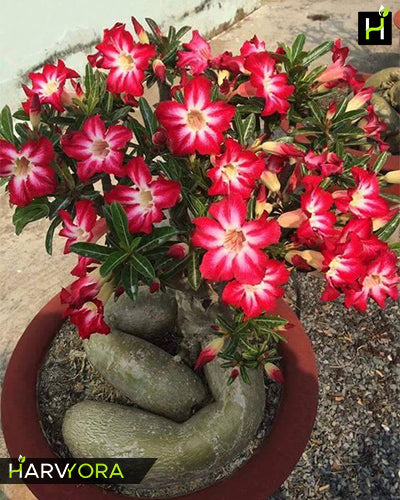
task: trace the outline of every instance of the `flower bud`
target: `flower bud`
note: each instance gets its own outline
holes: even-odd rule
[[[275,192],[279,192],[281,188],[281,185],[276,173],[269,171],[265,170],[262,174],[261,176],[261,180],[262,182],[270,191]]]
[[[37,129],[40,123],[41,113],[41,105],[40,100],[38,94],[34,93],[30,102],[29,113],[29,115],[30,121],[34,130],[38,130]]]
[[[268,362],[264,364],[264,369],[267,375],[270,379],[280,383],[284,383],[284,378],[282,373],[280,369],[275,365],[272,363]]]
[[[299,209],[284,213],[277,218],[277,221],[281,227],[286,228],[296,228],[300,227],[301,223],[307,219],[307,218],[302,209]]]
[[[198,370],[206,364],[214,360],[222,348],[225,342],[225,337],[217,337],[210,343],[201,351],[194,368],[196,370]]]
[[[239,375],[239,369],[237,366],[233,368],[230,374],[230,381],[233,382]]]
[[[320,252],[313,250],[306,250],[302,251],[294,250],[288,251],[285,256],[285,259],[292,264],[297,267],[302,267],[301,263],[304,261],[304,263],[313,268],[321,271],[323,265],[324,257]]]
[[[391,171],[390,171],[386,173],[383,177],[383,178],[387,183],[394,184],[400,184],[400,169],[397,170]]]
[[[156,292],[160,289],[160,283],[158,279],[155,279],[151,285],[149,286],[149,290],[151,294],[155,293]]]
[[[166,130],[158,127],[152,137],[152,141],[154,145],[159,146],[164,146],[167,142],[168,137],[167,136]]]
[[[174,244],[168,249],[167,254],[168,255],[174,258],[179,260],[183,259],[187,256],[189,251],[189,247],[186,243],[182,242],[183,243],[178,243]]]
[[[373,91],[373,87],[370,87],[363,89],[354,95],[354,96],[348,103],[346,108],[346,112],[353,111],[361,108],[371,99]]]
[[[152,65],[153,71],[156,76],[161,82],[165,82],[166,80],[166,69],[165,65],[161,60],[157,58],[156,60],[155,58]]]
[[[142,25],[138,22],[136,18],[132,16],[131,18],[135,32],[138,37],[140,43],[144,44],[148,44],[149,43],[149,39],[147,33],[144,29]]]

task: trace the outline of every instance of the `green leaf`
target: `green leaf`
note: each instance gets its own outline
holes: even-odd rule
[[[145,20],[150,28],[154,36],[158,39],[160,38],[159,35],[159,28],[155,21],[153,19],[149,18],[145,18]]]
[[[329,42],[324,42],[319,45],[310,51],[308,53],[304,59],[303,60],[303,64],[304,66],[308,66],[317,59],[325,54],[331,50],[333,46],[333,41],[327,41]]]
[[[29,134],[27,130],[24,125],[20,123],[16,123],[15,128],[16,133],[20,136],[22,142],[26,142],[29,138]]]
[[[188,265],[188,281],[191,288],[196,291],[200,288],[201,282],[202,280],[199,268],[199,254],[197,250],[196,250],[191,253],[189,258]]]
[[[189,30],[190,32],[191,27],[189,26],[184,26],[178,30],[175,36],[175,39],[178,40],[184,36]]]
[[[114,251],[113,249],[100,245],[92,243],[86,242],[79,242],[71,245],[70,248],[73,252],[85,257],[92,258],[100,262],[104,262]]]
[[[391,220],[387,223],[375,233],[382,241],[387,241],[392,234],[396,231],[400,224],[400,211],[398,211]]]
[[[153,281],[155,277],[155,272],[153,267],[150,261],[145,256],[135,253],[131,257],[130,261],[133,267],[137,272],[140,275],[144,277],[146,281]]]
[[[380,193],[380,196],[390,201],[391,202],[400,204],[400,196],[395,194],[387,193]]]
[[[141,97],[139,100],[139,106],[143,119],[145,125],[151,136],[155,133],[157,126],[157,122],[155,114],[153,110],[145,98]]]
[[[100,268],[100,272],[101,276],[105,277],[112,273],[112,271],[116,268],[126,260],[127,256],[124,252],[119,250],[114,252],[110,255],[107,258]]]
[[[138,247],[141,253],[149,251],[159,247],[179,234],[179,231],[175,228],[167,226],[169,227],[159,227],[153,230],[152,234],[142,237],[142,244]]]
[[[124,120],[132,109],[132,107],[130,106],[125,106],[115,110],[112,114],[110,118],[111,122],[116,122],[122,120]],[[113,96],[110,94],[109,94],[109,95]]]
[[[124,209],[119,203],[113,202],[110,207],[110,213],[112,220],[112,224],[120,243],[123,248],[128,249],[131,241],[131,237],[128,226],[128,219]]]
[[[375,173],[379,173],[382,168],[385,164],[388,156],[388,153],[385,151],[378,156],[372,168]]]
[[[304,47],[305,42],[306,38],[304,34],[299,34],[296,38],[293,44],[291,58],[291,62],[294,62],[301,53]]]
[[[53,239],[55,230],[57,227],[61,222],[61,218],[57,216],[53,220],[50,225],[46,234],[45,242],[45,246],[46,250],[49,255],[52,255]]]
[[[318,122],[318,123],[323,124],[325,119],[325,115],[323,111],[319,105],[314,101],[310,100],[308,104],[311,111],[314,116]]]
[[[188,192],[182,192],[182,194],[183,198],[194,217],[200,217],[204,215],[206,211],[206,207],[200,199],[199,197]]]
[[[187,258],[181,260],[171,259],[172,264],[165,272],[160,275],[160,280],[167,280],[173,277],[184,270],[186,268],[189,257],[185,257]]]
[[[85,78],[84,80],[86,93],[90,92],[93,86],[95,79],[94,71],[93,70],[92,66],[88,63],[87,65],[86,63],[85,74]]]
[[[0,131],[2,136],[8,141],[15,144],[15,140],[13,128],[13,120],[9,106],[6,105],[1,111],[0,120],[1,127]]]
[[[253,135],[255,131],[256,125],[256,118],[254,114],[250,114],[243,122],[243,144],[245,145],[249,142]]]
[[[343,113],[341,115],[334,119],[333,124],[331,128],[333,130],[337,128],[338,126],[347,121],[354,122],[356,121],[367,114],[367,111],[364,109],[357,109],[359,110],[354,110]]]
[[[243,124],[241,116],[239,110],[237,110],[234,116],[234,123],[238,137],[239,141],[241,145],[244,145],[244,139]]]
[[[29,121],[29,116],[22,108],[18,110],[13,114],[13,116],[14,118],[22,121]]]
[[[398,243],[393,243],[389,244],[389,248],[397,254],[400,255],[400,242],[396,242]]]
[[[49,212],[49,208],[47,200],[39,199],[35,199],[30,205],[23,207],[16,207],[13,217],[13,222],[15,229],[17,235],[21,234],[24,227],[31,222],[41,219],[48,216]]]
[[[124,288],[125,292],[131,300],[135,300],[137,296],[138,290],[138,277],[137,273],[130,261],[124,268],[122,274],[122,284]]]

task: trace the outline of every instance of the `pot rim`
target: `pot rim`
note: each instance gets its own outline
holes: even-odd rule
[[[263,500],[277,490],[295,467],[306,446],[312,430],[317,412],[318,396],[318,375],[315,357],[310,341],[295,313],[283,300],[279,299],[273,314],[281,315],[295,326],[284,333],[288,343],[282,343],[280,350],[283,358],[283,371],[285,379],[279,408],[269,434],[264,443],[246,463],[229,477],[204,489],[175,498],[179,500],[241,500],[245,498],[252,500]],[[4,380],[1,402],[2,427],[6,444],[11,457],[17,457],[21,454],[30,458],[55,458],[55,454],[49,446],[41,428],[37,402],[37,385],[38,375],[49,345],[64,321],[65,305],[61,304],[58,294],[41,309],[28,326],[17,344],[9,362]],[[128,497],[102,489],[94,485],[48,484],[26,485],[39,500],[59,500],[61,495],[69,500],[119,500],[138,497]]]

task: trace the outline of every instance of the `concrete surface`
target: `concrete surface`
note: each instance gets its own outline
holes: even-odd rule
[[[3,372],[10,354],[24,329],[35,314],[60,288],[70,283],[69,271],[76,257],[62,255],[63,242],[59,238],[55,238],[54,253],[53,258],[47,255],[44,248],[44,240],[47,224],[43,221],[27,226],[21,236],[15,236],[7,199],[2,193],[0,199],[0,235],[1,239],[0,282],[0,322],[2,329],[0,340],[0,368]],[[351,4],[346,0],[327,1],[299,0],[270,1],[235,25],[212,40],[214,54],[226,50],[237,51],[244,40],[256,34],[267,41],[267,47],[273,50],[276,46],[275,41],[290,42],[301,32],[307,34],[308,39],[307,46],[311,46],[324,40],[341,38],[344,44],[350,46],[353,59],[366,62],[377,53],[394,57],[399,54],[399,31],[393,26],[393,46],[357,46],[357,12],[367,10],[378,10],[380,4],[370,1],[354,0]],[[108,17],[101,15],[102,24],[109,25],[116,19],[127,21],[127,10],[114,8]],[[29,19],[27,13],[22,10],[13,16],[22,17],[25,23]],[[0,456],[6,456],[4,444],[0,442]],[[74,19],[79,19],[80,11],[77,6]],[[33,66],[42,61],[32,59],[29,63]],[[96,2],[96,12],[100,14],[103,10]],[[395,11],[395,2],[391,1],[389,7]],[[167,2],[170,7],[178,5],[178,2]],[[105,9],[109,8],[109,3],[103,1]],[[14,43],[8,42],[7,51]],[[9,37],[14,41],[19,35]],[[151,8],[153,17],[158,17]]]

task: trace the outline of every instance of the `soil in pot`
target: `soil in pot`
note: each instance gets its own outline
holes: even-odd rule
[[[130,407],[136,406],[130,400],[105,380],[98,371],[89,362],[82,342],[77,335],[73,326],[66,322],[63,326],[51,345],[40,375],[39,388],[39,405],[43,430],[51,446],[57,455],[64,456],[69,456],[69,451],[64,441],[62,433],[62,424],[66,411],[80,401],[88,400],[100,402],[111,402]],[[270,383],[265,387],[265,398],[268,403],[260,426],[257,433],[241,453],[228,463],[209,472],[206,478],[198,478],[182,484],[161,488],[151,488],[131,491],[131,493],[145,498],[174,496],[194,491],[228,476],[246,462],[263,442],[274,419],[280,396],[280,385]],[[177,344],[179,340],[171,331],[161,343],[161,347],[172,355],[177,354]]]

